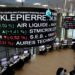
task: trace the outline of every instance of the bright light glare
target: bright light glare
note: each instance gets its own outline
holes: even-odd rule
[[[6,7],[6,5],[0,5],[0,7]]]
[[[41,5],[44,7],[48,7],[48,5]]]
[[[24,2],[26,0],[16,0],[16,2]]]
[[[41,3],[35,3],[32,5],[41,5]]]

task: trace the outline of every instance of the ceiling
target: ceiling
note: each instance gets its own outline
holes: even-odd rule
[[[56,9],[56,11],[58,7],[58,11],[62,11],[63,7],[64,8],[67,10],[71,8],[70,4],[71,6],[71,2],[73,4],[73,8],[72,8],[74,12],[75,8],[74,9],[75,5],[75,0],[24,0],[23,5],[25,7],[39,7],[43,8],[45,7],[41,6],[47,4],[48,5],[47,9],[48,8]],[[11,6],[22,6],[22,3],[18,2],[15,1],[17,0],[0,0],[0,6],[2,4],[6,5],[10,7]],[[32,5],[35,3],[41,3],[41,5],[36,5],[37,6]],[[66,1],[66,2],[65,3],[65,1]]]

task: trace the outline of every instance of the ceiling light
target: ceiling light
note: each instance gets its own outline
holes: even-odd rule
[[[16,2],[22,2],[22,0],[16,0]]]
[[[6,7],[6,5],[0,5],[0,7]]]
[[[32,5],[41,5],[41,3],[35,3]]]
[[[48,5],[41,5],[44,7],[48,7]]]
[[[24,2],[26,0],[16,0],[16,2]]]
[[[69,16],[74,16],[74,14],[73,13],[69,13]]]
[[[58,7],[59,8],[54,8],[57,9],[62,9]]]

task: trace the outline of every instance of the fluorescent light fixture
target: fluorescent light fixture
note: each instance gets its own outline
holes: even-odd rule
[[[69,16],[74,16],[74,14],[73,13],[69,13]]]
[[[35,3],[32,5],[41,5],[41,3]]]
[[[44,7],[48,7],[48,5],[41,5]]]
[[[54,8],[57,9],[62,9],[58,7],[59,8]]]
[[[16,2],[24,2],[26,0],[16,0]]]
[[[6,7],[6,5],[0,5],[0,7]]]

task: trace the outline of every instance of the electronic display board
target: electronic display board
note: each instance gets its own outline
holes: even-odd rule
[[[49,17],[46,16],[46,10],[48,9],[36,8],[32,8],[16,7],[7,7],[5,8],[0,8],[0,46],[4,46],[17,47],[29,47],[42,45],[46,44],[51,43],[54,41],[55,37],[56,26],[56,22],[57,18],[56,19],[57,14],[56,11],[50,9],[51,13],[51,16]]]
[[[65,16],[63,19],[63,24],[64,28],[69,29],[75,29],[75,16]]]

